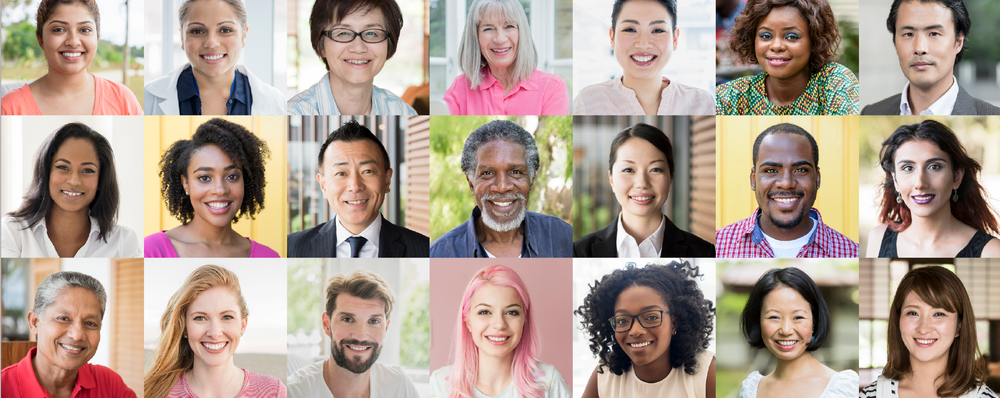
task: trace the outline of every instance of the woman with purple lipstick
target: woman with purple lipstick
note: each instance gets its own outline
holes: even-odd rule
[[[714,113],[713,96],[704,90],[674,82],[660,74],[677,48],[680,31],[677,27],[677,0],[615,0],[612,12],[612,23],[609,35],[616,59],[623,69],[622,76],[605,82],[589,86],[580,91],[574,102],[574,115],[710,115]]]
[[[879,219],[882,223],[869,232],[867,257],[897,258],[902,257],[937,257],[944,258],[967,257],[1000,257],[1000,239],[994,238],[1000,231],[996,212],[987,201],[985,188],[978,181],[982,166],[968,154],[956,135],[946,126],[934,120],[926,120],[920,123],[900,126],[881,144],[880,163],[886,178],[879,188],[882,192]]]
[[[783,269],[770,269],[754,285],[740,318],[740,328],[749,345],[754,348],[767,348],[777,359],[776,369],[765,377],[755,370],[742,383],[739,398],[772,397],[783,391],[798,390],[797,396],[805,398],[853,398],[858,391],[859,375],[851,369],[837,372],[822,363],[811,353],[821,347],[830,332],[830,314],[819,288],[806,273],[797,268],[791,267]]]
[[[192,139],[176,141],[163,154],[160,163],[161,191],[170,213],[183,224],[170,230],[157,232],[144,238],[145,257],[248,257],[253,258],[266,257],[275,258],[280,256],[274,250],[240,235],[231,225],[244,215],[252,219],[264,207],[265,161],[271,155],[266,143],[238,124],[215,118],[199,126]]]

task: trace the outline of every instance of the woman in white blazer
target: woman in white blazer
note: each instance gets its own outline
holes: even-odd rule
[[[148,115],[286,115],[286,98],[279,90],[263,82],[247,70],[245,66],[237,64],[245,44],[248,30],[246,12],[242,0],[183,0],[179,10],[182,46],[190,62],[145,85],[144,112]]]

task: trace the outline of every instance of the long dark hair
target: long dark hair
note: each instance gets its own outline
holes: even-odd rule
[[[48,137],[39,149],[35,157],[32,182],[19,209],[8,214],[19,221],[27,222],[26,229],[33,227],[48,215],[53,204],[49,191],[49,182],[53,158],[64,142],[70,138],[86,139],[93,144],[99,162],[98,189],[93,201],[89,205],[89,215],[96,220],[99,227],[99,239],[107,241],[107,235],[116,224],[119,202],[119,192],[113,152],[107,139],[89,127],[81,123],[70,123],[63,126]]]
[[[880,155],[880,164],[885,173],[885,179],[879,188],[882,192],[879,221],[888,224],[896,233],[905,230],[912,222],[912,215],[905,203],[897,203],[896,199],[899,193],[895,188],[893,178],[895,153],[904,143],[915,140],[922,140],[934,143],[950,157],[953,170],[964,170],[964,175],[957,192],[961,205],[951,205],[951,212],[956,219],[980,231],[994,235],[1000,234],[995,211],[986,200],[987,193],[978,180],[978,176],[982,169],[980,163],[968,155],[966,150],[952,130],[943,124],[933,120],[925,120],[921,123],[900,126],[882,144]]]

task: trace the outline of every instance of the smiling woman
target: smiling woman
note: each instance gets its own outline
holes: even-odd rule
[[[3,96],[0,113],[4,115],[142,115],[143,111],[133,93],[124,85],[87,73],[87,69],[96,55],[100,33],[100,13],[95,0],[44,0],[40,3],[36,16],[36,39],[47,61],[48,74]]]
[[[183,225],[147,236],[144,242],[147,257],[279,257],[278,253],[268,247],[243,237],[231,227],[243,215],[252,219],[264,207],[265,162],[271,155],[266,143],[240,125],[220,119],[212,119],[198,127],[192,139],[174,142],[163,154],[160,163],[161,191],[171,215],[177,218]]]

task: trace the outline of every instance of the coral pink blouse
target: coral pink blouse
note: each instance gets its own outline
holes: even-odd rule
[[[569,115],[569,98],[566,84],[559,76],[535,70],[530,79],[520,82],[505,94],[501,83],[492,76],[487,66],[482,69],[483,81],[478,87],[470,89],[470,82],[465,75],[458,76],[445,94],[444,99],[452,115]]]
[[[143,115],[143,110],[134,94],[125,85],[108,80],[95,75],[95,101],[92,115]],[[3,115],[43,115],[36,102],[31,92],[29,85],[25,85],[9,92],[2,97],[2,111],[0,111]]]

